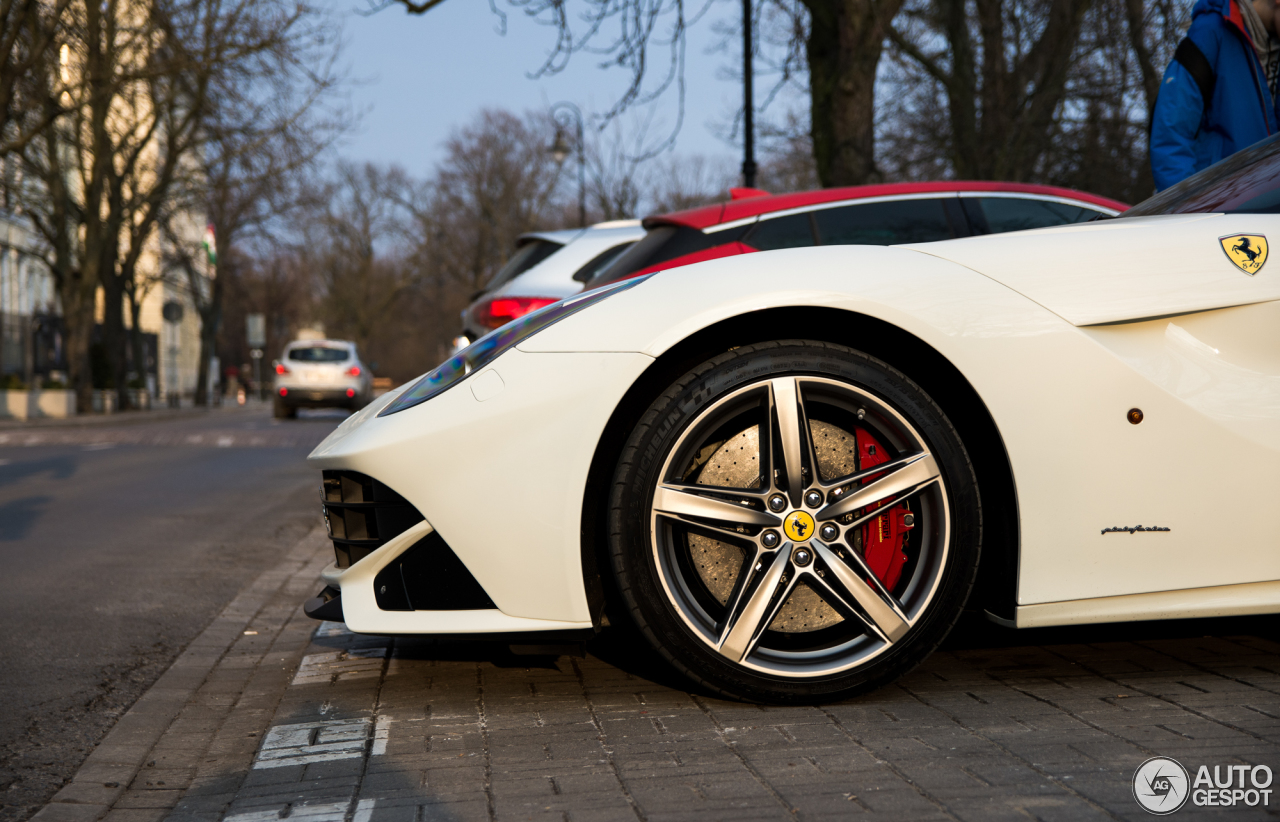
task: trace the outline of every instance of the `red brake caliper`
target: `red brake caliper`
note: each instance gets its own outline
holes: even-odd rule
[[[904,504],[898,504],[862,526],[863,556],[868,566],[886,588],[892,591],[899,581],[907,557],[903,550],[907,533],[915,526],[904,524],[904,517],[910,509]],[[855,430],[860,470],[864,470],[889,461],[887,450],[864,429],[860,428]],[[878,503],[867,508],[873,511],[884,504]],[[872,476],[865,481],[870,483],[880,477]]]

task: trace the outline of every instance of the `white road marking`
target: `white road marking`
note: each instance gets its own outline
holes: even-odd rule
[[[277,726],[270,729],[253,765],[254,769],[271,768],[363,757],[371,723],[368,718],[349,720],[333,720]]]
[[[357,802],[357,807],[352,818],[352,822],[369,822],[376,803],[376,799],[364,799]]]
[[[88,451],[95,451],[108,449],[116,447],[116,443],[101,442],[83,446],[83,450]]]
[[[351,803],[332,803],[297,806],[291,809],[290,819],[304,819],[308,822],[343,822]]]
[[[294,805],[290,810],[289,819],[301,819],[307,822],[343,822],[351,803],[349,802],[305,804]],[[227,816],[223,818],[223,822],[279,822],[282,811],[279,807],[260,810]],[[374,800],[360,800],[353,822],[368,822]],[[360,814],[364,803],[369,803],[369,811],[362,818]]]
[[[230,447],[233,443],[234,439],[230,436],[223,436],[218,438],[217,443],[216,443],[218,447]]]
[[[393,721],[391,717],[381,716],[376,721],[372,746],[371,751],[371,756],[385,755],[389,738],[390,725]]]
[[[0,466],[2,466],[10,464],[11,460],[3,458],[0,458]]]

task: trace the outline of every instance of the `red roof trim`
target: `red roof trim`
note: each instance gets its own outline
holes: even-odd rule
[[[663,225],[680,225],[702,230],[724,223],[780,211],[842,201],[879,197],[968,191],[1017,193],[1074,199],[1121,212],[1128,208],[1127,204],[1081,191],[1051,186],[987,181],[945,181],[937,182],[888,184],[823,189],[814,191],[762,196],[716,204],[688,210],[647,217],[643,222],[645,229]]]

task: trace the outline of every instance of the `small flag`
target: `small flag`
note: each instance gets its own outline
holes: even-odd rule
[[[213,223],[208,223],[202,244],[207,256],[209,265],[216,265],[217,261],[215,229]]]

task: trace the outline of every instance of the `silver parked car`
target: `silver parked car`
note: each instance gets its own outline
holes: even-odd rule
[[[274,417],[279,418],[295,418],[298,408],[342,407],[357,411],[372,399],[372,375],[369,368],[360,361],[354,342],[339,340],[306,340],[291,342],[274,366]]]
[[[639,220],[615,220],[577,229],[528,233],[517,239],[517,251],[462,313],[462,335],[455,340],[455,352],[491,331],[521,316],[582,291],[584,284],[598,275],[646,233]]]

